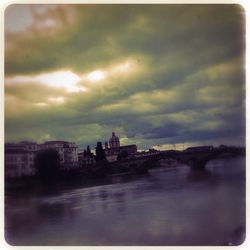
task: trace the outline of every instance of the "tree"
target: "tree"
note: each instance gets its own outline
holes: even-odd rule
[[[102,146],[102,143],[101,142],[97,142],[97,145],[95,149],[96,153],[96,161],[99,162],[105,159],[106,155],[105,157],[105,152]]]
[[[87,156],[91,157],[92,155],[89,144],[87,147],[87,151],[86,152]]]
[[[46,149],[38,152],[35,157],[35,166],[34,164],[36,174],[39,179],[45,182],[51,182],[55,180],[59,173],[60,161],[60,157],[58,152],[54,149]]]

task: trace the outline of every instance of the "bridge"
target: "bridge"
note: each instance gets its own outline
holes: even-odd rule
[[[169,151],[163,151],[158,154],[151,156],[147,156],[139,158],[133,159],[127,159],[116,163],[121,166],[128,167],[135,170],[135,171],[143,173],[157,164],[160,160],[165,159],[173,159],[182,164],[189,166],[192,170],[197,171],[201,171],[205,169],[206,164],[210,161],[215,159],[219,159],[227,157],[232,157],[240,155],[244,155],[246,153],[242,150],[234,149],[226,149],[215,148],[205,151],[198,152],[178,151],[171,150]]]

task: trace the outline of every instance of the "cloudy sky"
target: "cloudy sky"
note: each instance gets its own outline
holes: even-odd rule
[[[94,147],[97,141],[106,141],[114,130],[119,137],[123,145],[135,143],[139,149],[156,148],[172,148],[174,144],[179,148],[195,145],[215,145],[226,144],[243,145],[245,138],[245,86],[244,65],[245,43],[244,10],[237,5],[39,5],[9,5],[5,12],[5,141],[31,140],[41,142],[47,140],[62,140],[75,141],[80,148],[89,144]]]

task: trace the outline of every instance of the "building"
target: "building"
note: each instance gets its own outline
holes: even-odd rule
[[[137,148],[136,145],[128,145],[122,146],[121,147],[119,138],[115,135],[115,132],[112,132],[112,135],[110,139],[109,140],[109,145],[106,141],[105,144],[105,150],[106,158],[109,162],[113,162],[117,161],[119,157],[127,158],[131,158],[135,156],[137,152]]]
[[[150,149],[147,151],[145,151],[137,152],[135,156],[137,158],[141,158],[150,156],[154,156],[159,154],[161,153],[160,151],[153,148],[151,149]]]
[[[34,175],[35,172],[34,167],[34,162],[35,156],[37,149],[37,144],[34,142],[23,141],[19,143],[6,143],[5,146],[5,176],[8,178],[14,178]]]
[[[96,161],[93,153],[89,152],[85,150],[82,152],[78,153],[78,161],[79,167],[83,168],[86,167],[91,167],[96,165]]]
[[[26,150],[30,152],[34,152],[38,150],[39,148],[39,144],[35,143],[37,142],[27,141],[22,141],[18,144],[21,146]]]
[[[87,156],[83,153],[85,152],[81,152],[79,153],[78,154],[78,161],[79,167],[84,168],[84,167],[93,166],[96,164],[95,158],[93,157]]]
[[[42,144],[39,145],[39,150],[49,149],[53,149],[57,150],[58,153],[60,158],[60,166],[64,169],[69,169],[78,167],[78,153],[76,144],[74,142],[60,141],[47,141]]]
[[[112,149],[119,148],[120,146],[120,142],[119,138],[115,135],[115,132],[112,132],[112,135],[110,139],[109,140],[109,148]],[[105,145],[107,144],[106,142]]]
[[[14,178],[26,176],[30,176],[35,174],[35,170],[34,166],[35,162],[35,157],[37,152],[46,149],[56,149],[59,154],[60,158],[60,163],[61,167],[65,169],[69,169],[78,167],[78,154],[76,144],[72,142],[60,141],[48,141],[41,144],[37,144],[36,142],[22,141],[18,143],[5,143],[5,176],[8,178]]]

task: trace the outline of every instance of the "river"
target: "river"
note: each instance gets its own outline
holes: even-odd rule
[[[117,177],[104,184],[86,187],[80,185],[70,188],[62,188],[54,192],[38,193],[32,191],[18,194],[8,193],[5,197],[5,240],[12,245],[69,245],[74,246],[83,245],[107,245],[111,246],[120,245],[130,246],[135,245],[187,245],[237,245],[244,241],[245,225],[245,158],[239,157],[237,158],[215,160],[208,163],[205,172],[192,172],[187,166],[181,165],[170,168],[160,168],[150,170],[149,174],[138,177]]]

